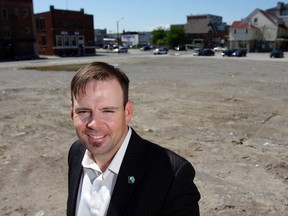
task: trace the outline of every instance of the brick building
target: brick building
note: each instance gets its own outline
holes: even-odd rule
[[[33,5],[32,0],[1,0],[0,3],[0,60],[29,59],[37,57],[36,40],[36,35],[34,29],[33,9]]]
[[[84,14],[84,8],[79,11],[59,10],[54,9],[54,6],[50,6],[50,11],[41,13],[35,14],[36,31],[37,37],[37,42],[40,55],[72,56],[91,55],[95,55],[94,34],[94,30],[93,15]]]

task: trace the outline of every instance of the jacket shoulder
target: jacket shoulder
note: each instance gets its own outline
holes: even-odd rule
[[[185,164],[192,167],[192,166],[189,161],[175,152],[158,144],[142,138],[134,131],[133,131],[131,139],[130,151],[134,151],[134,152],[139,150],[141,153],[138,158],[136,159],[141,161],[141,156],[142,158],[144,163],[149,167],[159,168],[160,169],[164,167],[170,167],[169,171],[175,172],[182,166]],[[158,165],[155,167],[156,163]],[[166,170],[168,169],[163,169]]]
[[[77,156],[82,155],[84,154],[86,149],[85,148],[79,140],[75,141],[71,146],[68,154],[68,162],[70,162],[72,158],[76,157]]]

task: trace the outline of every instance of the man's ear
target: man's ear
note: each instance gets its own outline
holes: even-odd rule
[[[71,119],[73,120],[74,116],[73,108],[72,107],[70,114]]]
[[[73,112],[74,108],[74,95],[72,99],[71,109],[70,116],[73,121],[74,115],[74,110]]]

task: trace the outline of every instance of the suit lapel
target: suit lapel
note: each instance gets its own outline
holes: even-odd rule
[[[69,191],[71,196],[74,212],[75,210],[76,205],[77,201],[77,198],[79,187],[80,182],[82,173],[82,167],[81,163],[85,152],[85,148],[80,144],[78,153],[75,157],[75,161],[74,159],[73,164],[71,167],[71,173],[72,173],[70,177],[71,184],[70,191]]]
[[[140,167],[143,166],[143,156],[142,154],[143,150],[142,139],[136,134],[134,130],[133,130],[127,149],[120,168],[116,183],[112,196],[108,210],[108,215],[115,216],[120,214],[126,206],[129,200],[131,195],[134,191],[138,184],[138,180],[140,180],[144,170]]]

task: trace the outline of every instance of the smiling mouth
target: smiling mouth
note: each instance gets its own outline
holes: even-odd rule
[[[90,138],[95,139],[101,139],[105,137],[104,135],[98,136],[88,135]]]

